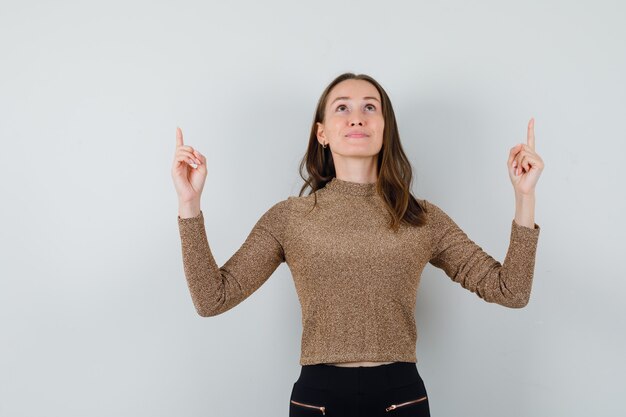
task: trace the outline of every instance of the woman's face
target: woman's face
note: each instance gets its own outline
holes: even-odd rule
[[[349,79],[341,82],[334,87],[328,95],[325,110],[325,120],[321,123],[317,122],[317,139],[322,144],[327,144],[334,154],[345,156],[376,156],[382,147],[384,124],[384,118],[382,112],[380,94],[374,85],[364,80]]]

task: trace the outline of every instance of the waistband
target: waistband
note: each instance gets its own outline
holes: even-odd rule
[[[344,367],[324,364],[302,365],[299,377],[296,383],[308,387],[321,390],[328,390],[347,393],[358,393],[379,392],[383,390],[395,388],[421,381],[416,362],[392,362],[394,363],[374,366]]]

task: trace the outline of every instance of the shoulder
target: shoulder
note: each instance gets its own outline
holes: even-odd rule
[[[292,215],[312,206],[314,201],[315,196],[313,195],[298,196],[292,195],[278,201],[274,203],[267,209],[263,215],[263,217],[273,221],[283,221]],[[318,203],[319,201],[319,194],[318,196]]]
[[[426,214],[427,216],[431,215],[433,211],[439,209],[440,211],[439,207],[434,204],[430,201],[424,198],[415,197],[415,199]]]
[[[427,218],[427,223],[431,226],[435,227],[445,225],[449,225],[452,220],[450,216],[440,207],[440,205],[434,203],[430,200],[423,198],[415,198],[424,210]]]
[[[262,231],[271,235],[282,244],[289,222],[291,207],[291,199],[288,197],[270,204],[258,219],[253,228],[253,233]]]
[[[302,213],[312,209],[315,204],[320,204],[322,199],[321,198],[321,193],[317,193],[317,200],[314,193],[309,195],[297,196],[289,196],[287,200],[290,202],[289,207],[292,212]]]
[[[265,211],[260,219],[271,223],[282,222],[289,212],[292,204],[291,197],[287,197],[271,204]]]
[[[433,209],[438,209],[439,207],[434,203],[431,200],[424,198],[415,197],[415,198],[420,205],[426,210]]]

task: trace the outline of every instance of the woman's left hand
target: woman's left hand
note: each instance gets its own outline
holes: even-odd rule
[[[510,151],[507,165],[509,173],[516,195],[529,195],[534,194],[536,184],[544,167],[544,163],[540,156],[535,151],[534,118],[531,118],[528,125],[527,136],[527,144],[520,143],[513,147]]]

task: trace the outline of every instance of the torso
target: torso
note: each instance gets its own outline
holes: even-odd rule
[[[349,367],[368,366],[366,367],[376,366],[393,363],[394,362],[369,362],[366,361],[362,362],[353,362],[331,363],[327,363],[327,365],[339,366],[342,367]]]

